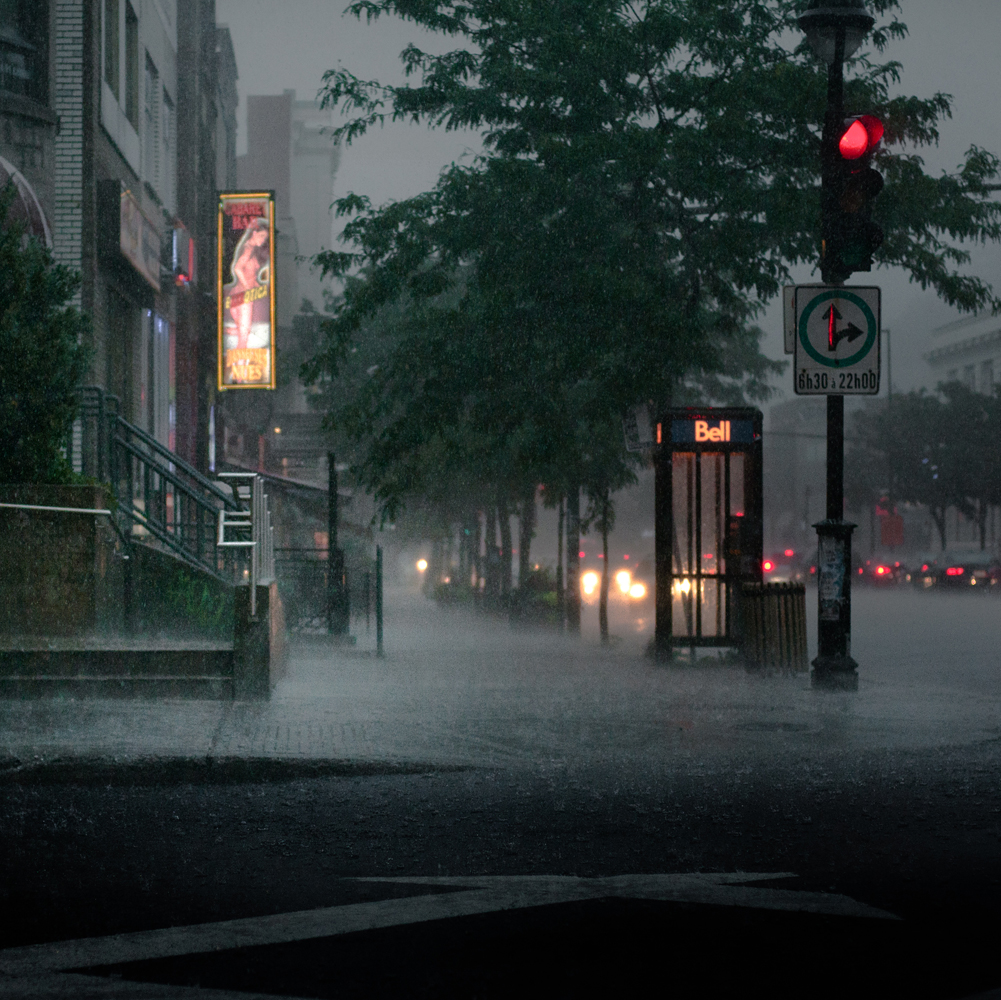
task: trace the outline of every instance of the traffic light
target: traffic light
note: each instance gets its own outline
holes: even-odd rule
[[[883,178],[871,165],[873,155],[883,135],[884,127],[879,119],[869,114],[845,120],[825,182],[827,189],[827,206],[822,261],[824,269],[835,280],[846,280],[854,271],[871,271],[873,253],[883,242],[883,231],[872,219],[872,201],[882,190]]]

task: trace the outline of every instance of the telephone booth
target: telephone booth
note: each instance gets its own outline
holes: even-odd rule
[[[669,658],[674,647],[731,646],[740,644],[740,604],[742,584],[762,580],[762,413],[754,408],[683,408],[665,412],[656,426],[656,613],[655,642],[658,658]]]

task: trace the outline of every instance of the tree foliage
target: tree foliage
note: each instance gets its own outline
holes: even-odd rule
[[[353,193],[336,203],[350,250],[319,255],[325,273],[344,279],[344,291],[326,325],[327,344],[303,372],[310,380],[337,380],[375,317],[400,310],[384,354],[360,392],[332,406],[332,419],[360,439],[359,473],[389,510],[459,471],[482,485],[522,479],[569,488],[581,482],[596,496],[629,471],[621,446],[595,477],[587,471],[590,444],[618,433],[618,415],[638,401],[761,399],[777,366],[761,355],[756,317],[796,264],[817,262],[820,230],[820,141],[826,101],[826,69],[807,51],[791,0],[364,0],[348,8],[358,17],[400,16],[455,41],[440,55],[408,45],[401,57],[412,82],[388,87],[336,68],[325,76],[325,101],[351,116],[338,133],[349,142],[389,119],[481,132],[487,152],[470,164],[452,164],[430,192],[376,207]],[[937,122],[950,111],[949,97],[891,97],[900,64],[879,61],[888,43],[906,33],[892,0],[874,0],[881,22],[847,72],[846,107],[879,115],[888,127],[878,164],[887,181],[876,212],[886,237],[876,262],[904,267],[914,280],[963,310],[1000,307],[989,285],[960,271],[969,260],[964,242],[1001,238],[1001,207],[990,199],[998,158],[974,147],[954,174],[931,177],[914,149],[938,141]]]
[[[937,528],[942,548],[946,548],[946,511],[952,506],[979,526],[981,548],[985,547],[986,519],[990,507],[1001,504],[1001,396],[976,393],[958,381],[941,385],[938,395],[918,390],[866,409],[856,418],[856,442],[849,456],[849,499],[857,509],[884,500],[915,503],[926,506]]]
[[[23,227],[6,219],[15,190],[12,182],[0,195],[0,483],[65,483],[74,478],[64,453],[78,408],[77,391],[86,371],[88,353],[81,340],[88,326],[84,317],[69,304],[79,285],[79,276],[62,265],[54,264],[48,248],[25,235]]]

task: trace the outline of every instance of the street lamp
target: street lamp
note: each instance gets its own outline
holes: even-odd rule
[[[844,469],[844,395],[827,395],[827,518],[815,525],[818,535],[818,655],[812,666],[814,686],[853,689],[857,687],[857,664],[850,655],[851,609],[851,534],[855,526],[843,521]],[[833,250],[839,238],[840,154],[838,144],[844,129],[843,61],[855,52],[875,22],[860,0],[813,0],[797,20],[815,54],[828,65],[828,95],[822,142],[822,233],[821,276],[825,285],[843,285],[843,271]]]
[[[857,49],[865,36],[875,23],[874,19],[865,9],[862,0],[814,0],[798,19],[798,24],[804,32],[811,47],[817,56],[829,66],[851,56]],[[838,36],[843,32],[841,58],[837,57]]]

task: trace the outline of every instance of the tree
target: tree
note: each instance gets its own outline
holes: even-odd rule
[[[78,407],[77,391],[87,370],[88,352],[82,343],[88,329],[86,319],[70,302],[80,284],[79,276],[62,265],[54,264],[49,250],[34,238],[26,236],[23,226],[6,219],[16,190],[11,182],[0,195],[0,483],[65,483],[74,480],[65,453]]]
[[[953,381],[938,387],[945,403],[943,412],[944,424],[941,433],[947,444],[950,465],[955,479],[956,506],[964,515],[976,523],[981,551],[986,548],[987,519],[990,507],[1001,502],[1001,407],[997,396],[977,393],[961,382]]]
[[[854,473],[848,489],[858,507],[872,503],[891,492],[894,499],[926,505],[938,532],[942,549],[947,548],[946,512],[952,506],[978,524],[981,550],[986,547],[986,524],[989,507],[1001,503],[1001,400],[996,396],[979,395],[957,381],[941,385],[939,396],[922,390],[895,397],[890,421],[885,404],[867,408],[856,421],[857,439],[848,464]]]
[[[378,208],[354,193],[337,202],[351,251],[319,255],[325,274],[347,278],[327,328],[326,346],[307,368],[307,378],[333,379],[368,321],[389,305],[406,302],[401,335],[354,416],[356,430],[375,424],[360,464],[362,477],[388,506],[404,502],[408,485],[395,471],[431,440],[476,442],[468,458],[512,484],[512,499],[541,481],[579,488],[584,449],[595,433],[638,400],[761,398],[776,366],[760,355],[754,318],[787,278],[789,265],[818,259],[820,223],[820,137],[826,99],[825,71],[800,40],[794,0],[363,0],[348,8],[361,18],[395,14],[457,41],[444,55],[407,47],[401,58],[418,83],[389,88],[336,69],[327,74],[325,102],[354,115],[338,133],[348,142],[389,118],[481,131],[487,152],[471,165],[451,165],[431,192]],[[998,158],[973,148],[955,175],[927,176],[912,147],[937,141],[936,122],[950,111],[948,97],[890,98],[900,67],[863,52],[850,63],[845,96],[849,109],[878,114],[888,127],[879,165],[888,180],[877,209],[886,238],[876,260],[905,267],[916,281],[962,309],[1001,307],[988,284],[957,271],[969,258],[957,241],[1001,238],[1001,207],[990,199]],[[894,0],[874,0],[884,23],[870,37],[876,56],[906,28],[892,17]],[[626,467],[620,448],[605,479]]]

